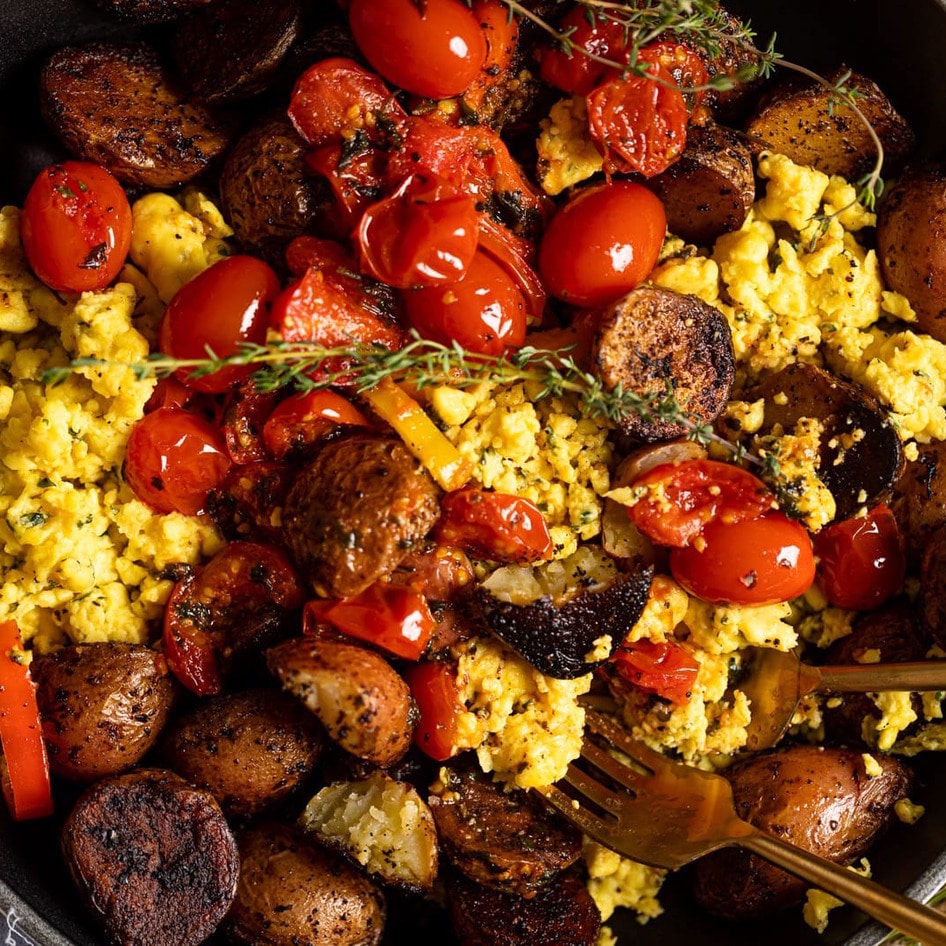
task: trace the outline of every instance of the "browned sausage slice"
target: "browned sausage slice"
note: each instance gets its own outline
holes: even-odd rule
[[[328,597],[354,596],[390,572],[425,538],[439,516],[439,490],[430,475],[399,440],[378,435],[359,434],[327,443],[295,479],[286,500],[283,516],[284,538],[298,565],[316,593]]]
[[[102,918],[110,940],[123,946],[196,946],[211,934],[227,911],[235,895],[239,871],[239,857],[235,839],[213,795],[194,788],[173,773],[157,769],[141,769],[98,782],[81,796],[62,828],[62,845],[69,870],[92,910]]]
[[[191,91],[202,101],[216,103],[245,99],[266,89],[302,30],[301,0],[213,0],[194,11],[179,24],[176,37],[175,56],[180,71]]]
[[[611,390],[620,387],[646,401],[666,397],[670,385],[676,401],[684,411],[700,424],[712,422],[727,404],[735,376],[735,362],[730,328],[723,314],[697,297],[655,287],[644,286],[630,292],[605,312],[593,344],[593,363],[606,388]],[[629,412],[620,422],[626,433],[640,441],[658,441],[686,435],[690,429],[685,423],[653,414]]]
[[[671,233],[700,246],[710,246],[719,235],[738,229],[746,219],[755,199],[755,180],[751,153],[741,134],[727,127],[710,123],[706,125],[692,125],[687,133],[687,147],[682,156],[664,172],[645,183],[663,202],[667,217],[667,228]]]
[[[142,43],[97,43],[60,48],[46,63],[41,74],[41,105],[44,117],[74,156],[103,165],[124,182],[162,189],[175,187],[197,176],[228,146],[228,129],[199,104],[188,102],[179,92],[155,50]]]
[[[550,818],[547,806],[523,791],[507,792],[479,771],[452,772],[442,796],[431,796],[429,801],[443,852],[461,872],[476,882],[522,896],[532,896],[559,871],[574,864],[581,855],[581,834],[567,824]]]
[[[450,915],[460,941],[464,946],[593,946],[597,941],[601,922],[600,913],[580,875],[573,869],[558,875],[532,898],[524,898],[477,884],[460,875],[450,879],[448,891]]]

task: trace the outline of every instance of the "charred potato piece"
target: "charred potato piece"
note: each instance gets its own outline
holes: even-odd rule
[[[620,575],[608,557],[583,548],[562,562],[533,569],[521,566],[508,566],[498,569],[476,590],[476,602],[487,626],[542,674],[561,679],[572,679],[591,672],[611,655],[640,616],[646,603],[653,572],[651,566],[637,565],[633,571]]]
[[[159,189],[173,188],[200,175],[228,146],[232,130],[201,105],[185,99],[155,50],[144,43],[96,43],[65,47],[50,56],[41,73],[41,106],[44,118],[70,152],[79,158],[103,165],[124,183]]]
[[[309,637],[288,640],[267,652],[267,664],[284,688],[301,700],[321,721],[331,739],[351,754],[380,766],[392,765],[409,750],[413,734],[415,711],[409,688],[403,679],[385,659],[375,652],[359,646],[335,640]]]
[[[619,386],[645,400],[666,398],[669,384],[680,407],[700,423],[712,422],[726,406],[735,376],[735,361],[730,328],[723,314],[697,297],[647,285],[632,291],[605,311],[593,343],[592,364],[608,390]],[[625,433],[639,441],[650,442],[684,436],[690,429],[680,422],[662,419],[651,412],[629,412],[620,422]]]
[[[946,523],[946,442],[934,441],[928,444],[918,444],[918,457],[907,464],[894,489],[890,504],[895,515],[904,541],[908,560],[918,562],[932,533]]]
[[[420,545],[439,517],[439,487],[399,439],[370,434],[358,434],[328,442],[297,476],[286,499],[282,519],[286,544],[315,593],[327,597],[344,597],[356,595],[392,570],[416,547]]]
[[[339,856],[315,845],[300,833],[280,823],[264,822],[242,832],[237,836],[242,866],[235,900],[224,927],[229,941],[254,946],[376,946],[381,942],[386,911],[383,894],[369,879]]]
[[[827,665],[846,665],[878,660],[887,663],[924,660],[928,650],[928,644],[915,619],[912,608],[901,602],[863,615],[854,625],[851,633],[834,644],[827,653],[826,661]],[[836,743],[874,747],[877,743],[876,723],[882,714],[871,696],[865,693],[837,693],[827,700],[823,710],[824,725],[827,738]],[[913,694],[910,699],[918,718],[922,718],[922,700],[918,694]]]
[[[644,182],[662,200],[666,213],[669,232],[699,246],[710,246],[718,236],[738,229],[746,219],[755,199],[755,180],[751,153],[741,134],[724,126],[709,123],[705,125],[692,125],[687,131],[687,145],[683,154],[663,173]]]
[[[878,254],[886,286],[906,296],[915,310],[919,329],[946,343],[946,165],[931,165],[909,170],[886,193],[878,211],[877,232]]]
[[[281,264],[285,246],[293,237],[311,230],[315,219],[321,214],[330,198],[324,179],[307,173],[305,162],[306,146],[287,117],[278,116],[263,120],[246,131],[228,153],[221,172],[219,186],[222,209],[243,248],[256,252],[271,262]]]
[[[453,876],[447,886],[448,904],[452,922],[462,946],[593,946],[597,943],[601,922],[600,913],[581,875],[575,870],[568,870],[557,875],[533,897],[525,898],[477,884],[462,875]]]
[[[127,643],[69,645],[34,659],[31,668],[37,687],[37,698],[51,770],[60,777],[78,781],[92,781],[121,772],[138,763],[156,742],[169,717],[178,688],[162,656],[147,646]]]
[[[876,158],[876,150],[868,129],[843,98],[829,87],[814,81],[803,81],[792,78],[773,89],[747,123],[746,132],[756,151],[771,151],[786,155],[797,164],[811,166],[825,173],[855,180],[870,170]],[[857,93],[857,105],[881,141],[888,168],[902,165],[915,146],[915,137],[909,124],[875,83],[860,74],[851,71],[844,84]],[[828,82],[836,82],[844,76],[844,69],[827,76]]]
[[[240,866],[236,842],[223,814],[212,795],[189,785],[175,774],[158,769],[140,769],[97,782],[83,793],[63,825],[61,839],[66,862],[76,883],[94,913],[102,919],[110,940],[123,946],[198,946],[213,932],[234,900]]]
[[[430,797],[429,801],[443,852],[453,865],[465,875],[478,883],[521,896],[531,896],[543,887],[560,871],[575,864],[581,856],[581,832],[551,815],[548,807],[534,795],[521,791],[506,791],[481,772],[472,769],[468,771],[451,770],[443,782],[443,792]]]
[[[882,772],[868,776],[861,751],[797,745],[754,756],[728,771],[738,815],[756,827],[804,849],[844,865],[853,863],[895,819],[894,804],[907,796],[912,783],[911,771],[897,758],[874,754]],[[711,854],[696,863],[694,878],[697,899],[713,914],[729,919],[747,919],[766,916],[801,900],[807,884],[744,850],[728,849]]]
[[[260,689],[210,697],[176,720],[168,730],[162,742],[162,755],[168,766],[193,784],[212,792],[227,815],[242,817],[255,815],[292,795],[312,774],[325,742],[324,732],[317,719],[293,697],[281,691]]]
[[[866,506],[872,506],[889,498],[905,464],[900,436],[880,404],[860,385],[842,381],[836,376],[814,365],[796,363],[766,378],[758,388],[756,395],[765,398],[765,425],[761,432],[768,432],[775,424],[790,432],[801,418],[816,418],[824,425],[821,439],[818,474],[836,501],[836,521],[847,519]]]
[[[371,877],[385,884],[417,892],[430,892],[438,873],[438,844],[437,833],[431,810],[414,787],[377,770],[363,779],[336,782],[321,789],[311,798],[299,819],[298,826],[315,837],[324,845],[337,851],[362,866]]]
[[[99,6],[110,11],[120,18],[144,24],[162,23],[173,20],[210,1],[208,0],[97,0]]]
[[[179,71],[190,90],[199,100],[212,104],[243,100],[264,91],[278,71],[289,51],[302,34],[302,0],[212,0],[193,12],[179,24],[175,39],[175,57]]]

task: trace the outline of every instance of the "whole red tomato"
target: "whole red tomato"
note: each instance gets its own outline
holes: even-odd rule
[[[527,322],[527,303],[522,291],[506,269],[488,254],[478,249],[463,278],[446,286],[415,289],[405,293],[405,308],[409,324],[426,338],[449,345],[455,342],[468,351],[493,356],[501,355],[509,349],[521,347],[525,338]]]
[[[661,201],[646,188],[629,180],[587,187],[562,207],[549,223],[539,247],[538,268],[549,292],[563,301],[582,307],[595,307],[614,302],[645,279],[656,263],[666,232],[666,215]]]
[[[814,581],[815,565],[810,537],[803,527],[780,512],[772,512],[758,518],[729,522],[722,519],[713,520],[704,527],[699,541],[684,547],[672,549],[669,562],[672,576],[688,592],[710,602],[737,605],[759,605],[788,601],[804,593]]]
[[[880,504],[864,515],[827,526],[815,536],[814,544],[818,565],[819,584],[831,604],[841,608],[865,610],[877,607],[900,590],[906,570],[906,563],[902,539],[894,513],[886,504]]]
[[[28,262],[39,279],[55,290],[74,293],[102,289],[113,281],[123,266],[130,246],[132,218],[131,209],[123,188],[106,169],[88,162],[67,161],[46,167],[35,180],[26,197],[21,218],[21,237]]]
[[[265,340],[269,317],[269,306],[280,290],[280,283],[274,271],[263,261],[251,256],[237,255],[220,260],[189,281],[175,294],[164,313],[160,334],[160,346],[165,353],[177,359],[206,359],[209,351],[219,358],[235,354],[243,343],[262,344]],[[229,365],[208,374],[199,374],[184,368],[177,374],[184,383],[200,391],[216,393],[223,392],[252,373],[253,367],[244,365]]]
[[[136,422],[129,437],[123,471],[125,479],[138,498],[161,513],[178,512],[194,516],[204,509],[209,491],[222,483],[231,465],[222,434],[210,423],[184,409],[165,407],[156,409]]]
[[[394,85],[418,95],[437,99],[458,95],[466,90],[480,73],[487,55],[486,39],[470,9],[458,0],[424,0],[423,4],[410,0],[352,0],[349,9],[349,26],[361,52],[378,73]]]

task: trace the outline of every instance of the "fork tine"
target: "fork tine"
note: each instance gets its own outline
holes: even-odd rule
[[[667,757],[634,739],[626,729],[618,722],[593,710],[586,710],[585,718],[587,727],[627,754],[635,762],[652,772],[667,765],[670,761]],[[629,766],[623,765],[624,770],[628,770]]]
[[[583,744],[581,752],[582,758],[596,767],[615,782],[627,789],[634,791],[641,781],[650,777],[636,771],[624,762],[614,757],[603,748],[586,738]]]
[[[555,785],[551,785],[539,789],[547,802],[560,812],[564,817],[577,826],[590,837],[599,838],[608,830],[609,824],[574,799]]]

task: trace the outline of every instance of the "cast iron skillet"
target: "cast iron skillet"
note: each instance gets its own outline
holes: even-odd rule
[[[730,0],[731,9],[751,19],[762,41],[777,31],[777,48],[787,57],[820,69],[843,62],[877,80],[915,127],[925,156],[946,157],[946,0],[794,0],[790,4],[764,0]],[[0,0],[0,203],[20,202],[36,171],[61,153],[38,119],[36,103],[36,68],[45,53],[67,42],[131,34],[133,30],[81,0]],[[103,946],[101,935],[83,912],[58,852],[58,822],[14,825],[0,805],[0,929],[4,915],[11,929],[7,943],[38,943],[50,946]],[[755,946],[762,941],[770,946],[876,946],[887,931],[849,908],[835,912],[827,932],[821,938],[802,923],[797,910],[768,923],[737,926],[713,922],[690,902],[685,871],[669,880],[661,898],[666,914],[642,928],[629,918],[611,920],[623,944],[639,946]],[[919,827],[895,829],[870,855],[875,877],[881,882],[924,900],[946,883],[946,755],[930,755],[916,761],[921,787],[913,797],[928,808]],[[446,946],[453,942],[441,916],[420,919],[415,907],[394,901],[388,946],[429,941],[434,936]],[[71,798],[59,798],[60,811],[67,810]]]

